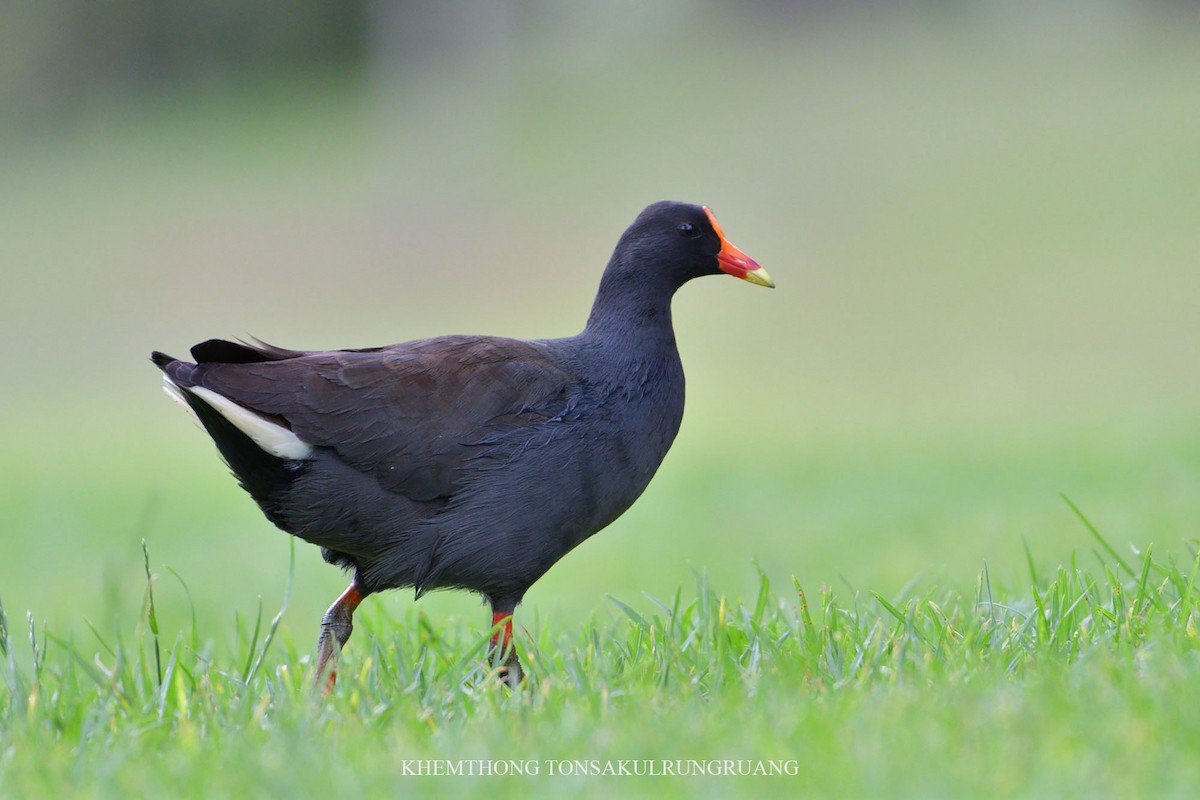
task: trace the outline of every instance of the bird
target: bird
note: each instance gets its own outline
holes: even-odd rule
[[[763,267],[729,242],[712,211],[705,206],[663,200],[646,207],[620,237],[603,273],[585,328],[573,337],[532,340],[457,334],[372,348],[317,351],[284,349],[264,342],[211,339],[191,347],[191,363],[154,350],[150,359],[163,373],[165,391],[198,419],[243,489],[277,528],[321,548],[324,559],[352,574],[351,583],[322,617],[313,680],[331,690],[337,678],[337,659],[352,633],[354,611],[367,596],[390,589],[411,588],[417,598],[431,590],[454,589],[478,592],[493,612],[488,658],[501,680],[514,688],[525,676],[512,636],[513,613],[529,588],[568,552],[621,516],[645,490],[677,435],[684,411],[684,375],[672,325],[671,300],[677,289],[694,278],[724,273],[767,288],[776,285]]]

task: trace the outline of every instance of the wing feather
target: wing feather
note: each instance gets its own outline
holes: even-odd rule
[[[252,363],[244,350],[229,351],[209,344],[209,353],[237,353],[238,363],[200,363],[193,381],[254,411],[282,421],[305,443],[333,449],[345,463],[376,478],[385,489],[422,501],[451,497],[460,485],[465,466],[486,447],[514,430],[538,425],[565,413],[579,389],[579,376],[556,363],[548,349],[536,343],[488,337],[445,337],[368,350],[302,352],[263,347],[264,359]]]

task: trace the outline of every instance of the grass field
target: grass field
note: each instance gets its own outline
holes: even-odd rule
[[[367,612],[357,650],[346,655],[338,688],[327,698],[314,690],[302,664],[303,650],[275,640],[274,620],[248,619],[229,649],[213,647],[195,625],[164,638],[150,591],[143,623],[133,637],[75,643],[30,628],[34,662],[28,672],[14,667],[17,630],[4,629],[0,641],[7,656],[5,724],[4,787],[15,795],[311,795],[342,792],[371,796],[417,791],[424,796],[629,793],[638,796],[726,796],[733,790],[813,796],[1189,796],[1199,778],[1196,668],[1200,657],[1200,558],[1123,558],[1093,529],[1099,560],[1089,567],[1073,562],[1041,577],[1033,566],[1025,592],[994,587],[986,570],[970,594],[931,588],[890,598],[771,586],[764,573],[751,602],[732,602],[698,573],[694,587],[653,603],[646,615],[614,598],[614,617],[568,633],[549,623],[525,629],[519,637],[530,679],[520,691],[503,687],[480,664],[487,637],[465,623],[444,624],[410,610],[399,617]]]
[[[623,38],[620,55],[567,42],[533,44],[502,64],[434,64],[413,86],[326,75],[106,103],[52,130],[13,135],[0,151],[7,190],[0,194],[0,349],[5,365],[0,460],[5,679],[0,682],[0,796],[445,795],[748,796],[777,791],[801,796],[1190,797],[1200,780],[1200,501],[1199,148],[1200,27],[1190,15],[1116,14],[1019,22],[973,16],[826,19],[802,30],[728,19],[720,34],[686,27]],[[562,561],[531,590],[516,620],[531,681],[515,694],[492,683],[480,664],[488,614],[474,597],[386,595],[363,604],[335,693],[313,698],[304,675],[319,618],[345,579],[268,524],[228,476],[209,443],[160,392],[149,349],[177,354],[206,337],[253,335],[291,347],[363,346],[456,331],[551,337],[578,330],[614,239],[643,204],[666,196],[711,204],[733,241],[765,265],[780,285],[773,293],[714,278],[684,288],[674,306],[690,396],[681,436],[647,494],[626,516]],[[729,758],[786,770],[774,777],[587,775],[625,759],[721,772]],[[537,776],[410,777],[413,758],[428,765],[514,759]]]

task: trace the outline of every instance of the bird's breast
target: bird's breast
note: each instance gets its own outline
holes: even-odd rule
[[[576,391],[562,412],[535,425],[513,428],[489,438],[474,458],[466,461],[459,485],[463,488],[453,504],[469,506],[492,521],[517,509],[531,510],[522,516],[522,525],[540,528],[545,535],[569,547],[611,523],[639,497],[659,467],[679,429],[683,410],[682,370],[675,365],[668,361],[642,361],[603,371],[601,379],[582,376]]]

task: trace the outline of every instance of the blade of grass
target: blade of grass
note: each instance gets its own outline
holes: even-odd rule
[[[1149,582],[1150,571],[1153,565],[1152,558],[1153,545],[1149,545],[1146,550],[1143,560],[1142,570],[1140,575],[1135,603],[1140,612],[1144,612],[1151,605],[1164,614],[1166,610],[1163,606],[1157,590]]]
[[[902,623],[907,624],[908,620],[906,615],[890,602],[883,597],[880,593],[873,591],[871,593],[875,598],[884,608],[890,614]]]
[[[255,624],[253,631],[248,641],[248,650],[246,656],[246,660],[242,670],[242,683],[249,683],[249,676],[258,650],[257,643],[263,616],[263,604],[262,597],[259,595]]]
[[[1200,552],[1195,557],[1187,587],[1181,599],[1180,606],[1184,613],[1187,613],[1196,584],[1197,578],[1200,573]],[[0,609],[0,614],[2,614],[2,609]]]
[[[760,580],[760,585],[754,611],[751,618],[753,627],[757,628],[759,627],[770,596],[770,585],[768,575],[760,568],[758,568]]]
[[[290,537],[288,578],[281,607],[270,623],[267,634],[258,657],[246,676],[244,680],[247,684],[255,677],[276,635],[278,627],[288,607],[295,574],[295,539]]]
[[[142,538],[141,542],[144,559],[144,566],[147,585],[148,611],[148,621],[152,637],[154,651],[157,683],[160,689],[163,681],[163,674],[159,638],[159,630],[152,586],[153,582],[146,540]]]
[[[165,565],[165,569],[173,575],[179,582],[186,596],[189,606],[191,627],[190,636],[190,646],[194,653],[199,651],[199,641],[196,608],[189,587],[181,575],[173,568]]]
[[[1096,540],[1130,577],[1137,577],[1135,572],[1099,532],[1073,501],[1061,492],[1060,497],[1080,520]]]
[[[0,649],[5,657],[6,667],[5,671],[10,701],[9,706],[10,710],[18,707],[14,699],[25,694],[20,674],[17,668],[15,654],[11,645],[10,636],[7,619],[2,602],[0,604]]]
[[[615,605],[640,628],[645,629],[648,623],[644,617],[631,607],[613,596],[609,595],[606,598]]]
[[[53,634],[48,634],[49,639],[59,645],[71,658],[80,669],[99,687],[108,687],[112,681],[92,663],[79,654],[77,650],[69,643]]]

